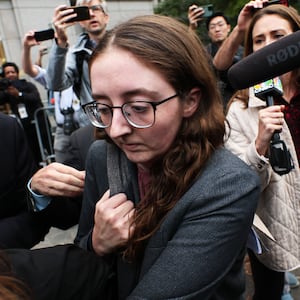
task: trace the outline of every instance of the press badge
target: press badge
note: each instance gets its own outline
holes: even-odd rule
[[[81,108],[79,99],[75,98],[74,97],[72,101],[72,106],[75,112],[76,111],[77,111]],[[73,96],[75,97],[75,95]]]
[[[18,112],[21,119],[23,119],[28,118],[28,114],[25,106],[22,102],[21,104],[18,104]]]

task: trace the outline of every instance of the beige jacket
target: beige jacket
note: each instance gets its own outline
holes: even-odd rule
[[[255,97],[252,88],[250,88],[249,108],[245,109],[243,103],[239,101],[233,102],[228,112],[227,118],[230,128],[226,133],[230,133],[228,139],[225,144],[227,148],[237,155],[249,165],[256,170],[260,177],[262,191],[257,210],[257,214],[261,219],[274,237],[274,242],[259,230],[258,233],[264,248],[263,253],[257,257],[261,262],[271,269],[278,271],[285,271],[294,269],[300,267],[300,172],[297,157],[290,132],[285,122],[280,136],[290,151],[295,167],[289,174],[280,176],[274,172],[267,158],[259,155],[255,148],[255,139],[257,135],[258,127],[258,111],[266,106],[265,102]]]

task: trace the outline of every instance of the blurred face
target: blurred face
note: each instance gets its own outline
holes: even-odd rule
[[[114,48],[109,48],[94,61],[91,67],[91,81],[93,97],[96,102],[112,106],[116,106],[119,108],[114,108],[111,125],[105,129],[107,133],[114,142],[126,155],[128,159],[145,169],[149,168],[155,160],[161,157],[168,151],[176,136],[183,118],[186,114],[182,103],[177,96],[161,104],[156,107],[154,124],[148,128],[136,128],[129,124],[122,112],[120,108],[123,104],[134,101],[148,101],[157,102],[176,94],[175,90],[162,76],[158,71],[146,65],[137,59],[130,52]]]
[[[14,80],[18,79],[18,74],[13,66],[7,66],[6,68],[5,66],[4,73],[4,77],[10,80]]]
[[[217,16],[210,21],[208,30],[208,34],[210,38],[213,43],[222,43],[227,37],[230,31],[230,25],[226,23],[225,19],[221,16]]]
[[[90,14],[91,18],[88,20],[79,22],[80,24],[89,34],[94,35],[99,35],[105,32],[106,28],[109,18],[102,10],[95,6],[101,5],[101,1],[97,0],[93,0],[91,1],[87,1],[82,3],[81,5],[90,7]],[[94,7],[94,9],[91,8]]]
[[[253,52],[258,50],[289,34],[293,33],[290,23],[286,20],[277,15],[265,15],[257,21],[253,28],[252,34],[253,44]]]

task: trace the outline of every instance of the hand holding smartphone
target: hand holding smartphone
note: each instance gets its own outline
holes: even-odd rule
[[[266,6],[274,4],[279,4],[287,6],[289,6],[289,1],[287,0],[271,0],[268,2],[264,3],[264,6]]]
[[[51,39],[55,38],[54,37],[54,31],[51,27],[50,29],[40,31],[36,31],[34,34],[34,37],[36,41],[43,41]]]
[[[263,3],[263,7],[266,7],[270,5],[277,4],[283,5],[288,7],[289,5],[289,1],[287,0],[271,0],[267,2],[265,2]],[[258,8],[253,8],[253,12],[255,12],[260,9]]]

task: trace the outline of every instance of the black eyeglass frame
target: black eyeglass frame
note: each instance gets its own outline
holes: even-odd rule
[[[179,96],[177,93],[173,95],[157,102],[149,101],[135,101],[127,102],[120,106],[110,106],[106,104],[100,103],[95,101],[84,104],[82,107],[84,111],[87,115],[92,123],[93,124],[97,127],[104,129],[109,127],[111,125],[113,114],[113,109],[117,108],[121,109],[123,115],[126,120],[129,124],[135,128],[143,129],[144,128],[148,128],[152,126],[155,122],[155,116],[156,108],[157,106],[166,102],[174,98]],[[152,123],[148,125],[138,125],[134,123],[128,118],[127,113],[124,108],[125,106],[125,109],[127,105],[134,103],[146,103],[151,105],[153,109],[154,118]],[[109,124],[105,126],[97,125],[93,122],[89,116],[89,113],[87,112],[87,108],[95,108],[95,107],[100,104],[104,106],[105,106],[110,110],[111,114],[111,119]]]
[[[102,5],[100,4],[96,5],[88,6],[88,8],[94,12],[97,11],[103,11],[101,12],[105,13],[105,11]]]

